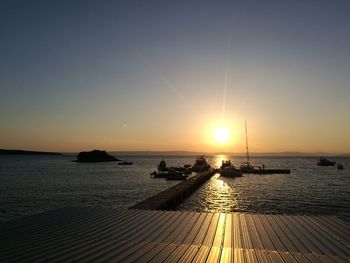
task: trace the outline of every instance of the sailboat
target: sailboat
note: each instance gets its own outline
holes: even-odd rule
[[[290,174],[290,170],[288,169],[267,169],[266,170],[265,165],[259,166],[254,166],[250,163],[250,159],[248,145],[248,138],[247,125],[247,121],[245,121],[245,125],[246,143],[246,156],[247,160],[245,163],[241,164],[238,170],[244,174]]]

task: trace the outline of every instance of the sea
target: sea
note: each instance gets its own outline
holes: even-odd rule
[[[134,162],[129,166],[120,166],[117,162],[99,163],[82,163],[72,162],[76,157],[72,154],[54,156],[44,155],[0,155],[0,222],[7,221],[67,206],[78,206],[114,209],[127,208],[180,182],[168,180],[150,177],[150,173],[155,170],[160,161],[163,157],[169,166],[181,166],[195,163],[195,156],[187,155],[182,156],[140,155],[118,155],[117,158]],[[238,178],[223,178],[217,173],[181,204],[177,209],[182,210],[210,212],[231,212],[277,214],[300,215],[334,215],[350,223],[350,157],[330,157],[330,159],[343,164],[345,169],[340,171],[335,167],[321,167],[316,165],[318,157],[284,157],[252,157],[250,162],[256,165],[264,164],[266,168],[291,168],[291,174],[258,175],[249,174]],[[230,159],[236,165],[245,161],[244,157],[221,155],[206,156],[212,167],[219,167],[222,160]]]

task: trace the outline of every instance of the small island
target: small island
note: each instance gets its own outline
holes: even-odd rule
[[[97,150],[92,150],[94,151],[82,152],[81,152],[78,154],[76,162],[104,162],[119,161],[118,159],[110,155],[105,151]]]

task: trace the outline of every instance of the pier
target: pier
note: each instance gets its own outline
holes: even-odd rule
[[[158,211],[131,209],[116,210],[72,207],[56,210],[0,224],[0,262],[306,262],[350,262],[350,225],[334,216],[295,216],[233,213],[203,213],[183,211]]]
[[[176,208],[182,201],[196,190],[213,175],[215,174],[215,169],[208,169],[210,170],[199,173],[194,176],[187,179],[178,184],[163,191],[129,208],[132,209],[137,209],[160,210],[172,210]]]

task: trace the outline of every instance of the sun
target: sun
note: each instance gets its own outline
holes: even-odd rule
[[[215,128],[213,133],[213,137],[216,142],[220,144],[225,144],[229,141],[230,135],[230,133],[228,129],[224,127],[217,127],[219,128]]]

